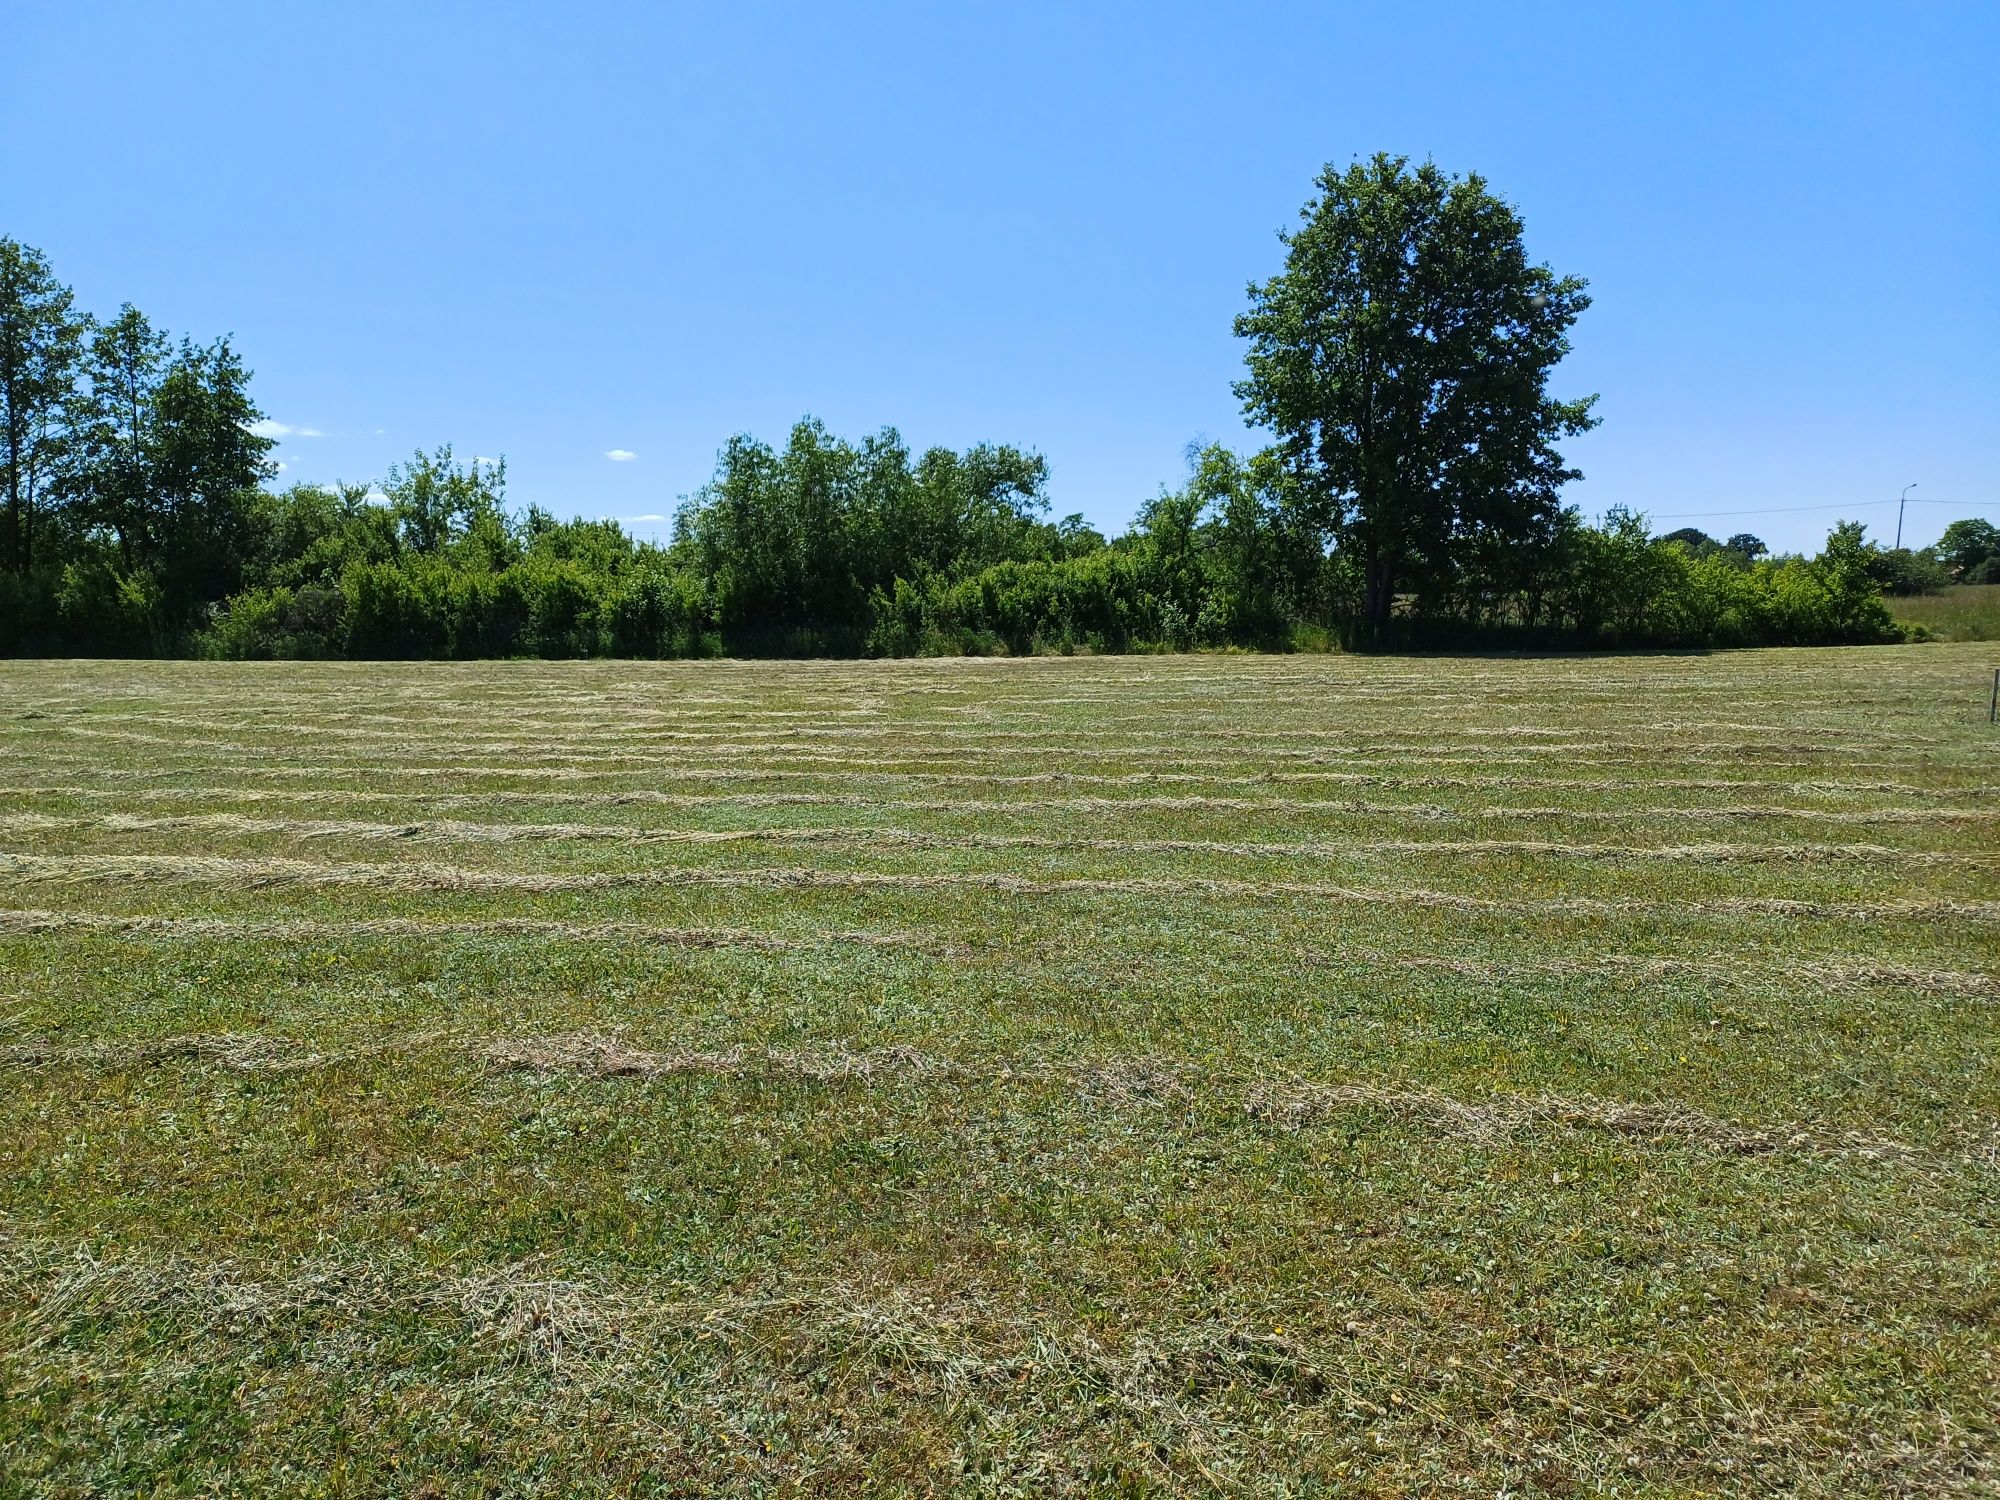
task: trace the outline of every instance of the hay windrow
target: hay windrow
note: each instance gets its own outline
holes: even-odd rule
[[[0,830],[19,832],[79,830],[113,833],[199,832],[365,841],[476,843],[601,841],[623,844],[841,844],[934,850],[1021,850],[1118,855],[1210,855],[1239,858],[1331,861],[1358,856],[1455,857],[1534,857],[1568,860],[1710,863],[1891,863],[2000,871],[2000,856],[1917,850],[1863,843],[1619,845],[1548,840],[1363,839],[1359,840],[1264,841],[949,833],[869,826],[766,827],[734,829],[675,829],[587,823],[493,823],[435,819],[399,822],[257,818],[225,813],[151,817],[120,813],[97,817],[62,817],[32,813],[0,814]]]
[[[1247,881],[1214,877],[1034,878],[1002,873],[868,871],[806,867],[720,869],[688,867],[566,874],[500,871],[422,862],[381,863],[321,862],[276,858],[242,859],[217,856],[113,855],[48,856],[0,852],[0,878],[61,883],[190,882],[246,891],[285,887],[363,887],[407,891],[497,891],[570,892],[656,887],[780,887],[845,889],[970,890],[1018,896],[1122,895],[1127,896],[1205,895],[1277,900],[1303,898],[1334,904],[1408,905],[1474,912],[1557,913],[1710,912],[1820,919],[2000,922],[2000,901],[1939,899],[1871,902],[1824,902],[1772,897],[1697,899],[1683,901],[1566,897],[1515,901],[1409,887],[1356,887],[1301,881]]]
[[[742,929],[667,926],[622,921],[581,922],[526,918],[456,919],[374,918],[347,920],[299,920],[141,915],[21,908],[0,910],[0,935],[66,932],[87,932],[195,940],[268,941],[331,941],[376,938],[518,938],[578,942],[629,943],[688,949],[737,948],[781,952],[837,946],[909,950],[939,957],[964,957],[975,951],[967,945],[911,933],[831,929],[804,937]]]
[[[666,926],[622,921],[572,922],[523,918],[461,919],[448,918],[278,919],[157,915],[32,908],[0,908],[0,937],[64,933],[84,933],[179,941],[335,943],[356,940],[415,938],[419,940],[512,939],[650,946],[694,950],[739,948],[780,953],[843,946],[907,951],[934,958],[965,959],[987,955],[989,950],[911,932],[835,929],[799,936],[742,929]],[[1299,963],[1313,969],[1438,971],[1483,981],[1502,981],[1549,974],[1667,979],[1690,978],[1725,987],[1894,988],[1935,996],[1970,999],[2000,999],[2000,975],[1846,959],[1815,959],[1810,965],[1753,963],[1737,957],[1677,958],[1632,954],[1512,959],[1343,948],[1326,954],[1301,956]]]
[[[550,1075],[575,1074],[596,1078],[658,1078],[684,1074],[796,1077],[816,1082],[872,1079],[889,1074],[916,1079],[946,1071],[945,1065],[917,1049],[897,1045],[858,1053],[842,1049],[746,1049],[655,1051],[634,1047],[613,1036],[597,1033],[569,1033],[546,1036],[505,1038],[481,1045],[482,1056],[504,1069]]]
[[[684,746],[656,753],[610,750],[588,753],[504,743],[487,747],[491,760],[423,768],[464,778],[525,769],[536,774],[629,775],[671,769],[678,773],[690,762],[724,762],[733,774],[812,769],[824,774],[900,769],[927,773],[943,762],[1008,761],[1018,755],[1108,765],[1147,762],[1158,771],[1241,770],[1247,757],[1161,752],[1146,746],[1111,748],[1096,744],[934,746],[926,753],[882,751],[872,754],[780,747],[752,742]],[[1310,767],[1314,773],[1349,771],[1385,756],[1413,766],[1539,767],[1557,758],[1567,765],[1614,768],[1654,764],[1662,747],[1647,753],[1615,744],[1512,745],[1507,751],[1439,749],[1425,742],[1340,749],[1261,749],[1258,754],[1272,772]],[[1670,747],[1689,756],[1724,755],[1772,769],[1889,770],[1902,764],[1808,741],[1791,746],[1696,743]],[[55,732],[160,749],[176,747],[227,752],[251,762],[275,756],[290,746],[218,741],[178,741],[165,737],[63,726]],[[324,775],[354,769],[349,763],[327,761],[299,767],[300,755],[289,754],[287,764]],[[381,769],[409,775],[417,764],[387,759]],[[464,747],[436,745],[410,748],[458,752]]]
[[[186,1060],[239,1073],[296,1073],[378,1057],[385,1052],[436,1047],[452,1040],[449,1033],[404,1033],[384,1042],[354,1044],[338,1049],[322,1049],[310,1043],[264,1033],[227,1032],[190,1034],[128,1041],[99,1041],[62,1045],[43,1040],[0,1046],[0,1068],[86,1067],[108,1069],[148,1068]]]
[[[1547,1127],[1601,1131],[1657,1144],[1688,1145],[1725,1155],[1758,1156],[1781,1152],[1849,1156],[1871,1160],[1914,1161],[1923,1154],[1904,1143],[1852,1133],[1830,1133],[1806,1126],[1769,1129],[1746,1127],[1685,1106],[1503,1093],[1472,1102],[1429,1091],[1387,1088],[1370,1084],[1295,1082],[1258,1086],[1248,1093],[1245,1108],[1251,1116],[1296,1131],[1360,1109],[1377,1111],[1476,1141],[1493,1141],[1523,1129]]]
[[[1022,798],[918,798],[843,792],[663,792],[652,787],[577,793],[573,790],[500,788],[478,792],[201,784],[117,790],[100,786],[5,786],[0,794],[9,798],[48,796],[81,802],[239,802],[293,806],[353,806],[357,804],[419,804],[433,810],[535,806],[587,808],[842,808],[923,814],[994,814],[1052,819],[1073,812],[1124,814],[1151,812],[1241,812],[1294,818],[1412,818],[1426,822],[1565,822],[1569,824],[1629,824],[1649,822],[1785,822],[1893,828],[1954,828],[2000,821],[2000,811],[1987,808],[1829,808],[1820,804],[1647,804],[1643,806],[1569,806],[1499,802],[1458,806],[1444,802],[1381,802],[1359,798],[1258,798],[1189,792],[1185,794],[1026,796]],[[126,831],[175,826],[167,819],[127,813]],[[47,820],[5,824],[21,830],[80,825]],[[416,818],[391,825],[398,830],[453,822]],[[1581,784],[1600,794],[1623,794],[1619,784]],[[1077,777],[1013,778],[1061,785]],[[953,780],[918,776],[918,784]],[[1121,782],[1108,775],[1081,782]],[[283,820],[271,820],[273,832],[284,832]],[[1497,782],[1479,790],[1507,790]],[[597,831],[605,824],[577,824]],[[1267,778],[1241,778],[1264,785]]]
[[[83,1068],[124,1070],[191,1061],[233,1072],[286,1074],[376,1061],[386,1056],[450,1053],[474,1058],[501,1072],[605,1082],[658,1080],[684,1076],[904,1085],[941,1082],[976,1090],[1055,1085],[1115,1109],[1204,1108],[1206,1102],[1236,1096],[1246,1118],[1296,1132],[1359,1111],[1378,1111],[1442,1135],[1491,1142],[1527,1129],[1586,1130],[1737,1156],[1777,1154],[1835,1155],[1882,1161],[1919,1162],[1926,1153],[1902,1142],[1807,1126],[1749,1127],[1683,1105],[1499,1092],[1470,1101],[1438,1092],[1364,1081],[1252,1080],[1204,1072],[1167,1058],[1134,1055],[1023,1070],[992,1060],[975,1065],[900,1043],[856,1051],[843,1046],[648,1048],[606,1031],[487,1036],[455,1032],[412,1033],[333,1048],[261,1033],[192,1034],[152,1040],[58,1043],[44,1039],[0,1047],[0,1069]],[[1978,1150],[1991,1149],[1987,1131]]]
[[[329,1046],[263,1033],[210,1033],[125,1041],[105,1040],[66,1044],[41,1039],[0,1047],[0,1068],[84,1068],[126,1070],[189,1061],[236,1072],[286,1074],[372,1062],[389,1055],[419,1056],[446,1053],[469,1056],[501,1071],[595,1079],[652,1079],[701,1074],[734,1078],[791,1078],[818,1083],[896,1079],[917,1080],[953,1074],[953,1066],[916,1048],[898,1044],[858,1051],[839,1046],[782,1048],[647,1049],[608,1033],[580,1032],[484,1037],[461,1032],[404,1032],[382,1039]]]
[[[1697,978],[1706,983],[1737,987],[1753,984],[1840,988],[1899,988],[1936,996],[1972,999],[2000,998],[2000,975],[1889,963],[1821,958],[1765,966],[1734,957],[1684,958],[1608,953],[1588,956],[1504,959],[1433,954],[1353,954],[1342,952],[1307,961],[1317,966],[1337,967],[1352,963],[1389,965],[1418,970],[1436,970],[1484,980],[1503,980],[1550,974],[1628,976],[1653,979]]]
[[[1956,827],[2000,821],[2000,810],[1964,807],[1884,807],[1852,809],[1766,803],[1585,806],[1378,801],[1350,798],[1260,798],[1193,793],[1112,797],[1091,794],[1003,799],[970,797],[920,798],[817,791],[779,792],[672,792],[655,789],[589,791],[494,789],[473,793],[370,789],[273,787],[204,784],[127,790],[76,785],[0,787],[0,797],[55,797],[69,800],[326,805],[414,803],[438,810],[516,805],[607,809],[644,806],[691,809],[793,807],[865,809],[926,814],[1008,814],[1041,819],[1072,813],[1245,812],[1267,815],[1471,822],[1494,821],[1589,823],[1801,821],[1839,826]],[[173,826],[170,819],[126,814],[128,830]],[[6,825],[22,829],[68,826],[52,818],[42,822],[17,821]],[[1583,783],[1594,792],[1624,795],[1624,785]],[[412,819],[391,826],[401,830],[441,820]],[[1078,779],[1063,775],[1047,779],[1051,785]],[[1087,783],[1123,781],[1113,778],[1081,778]]]
[[[1016,772],[980,770],[827,770],[762,766],[717,767],[674,765],[663,778],[686,783],[832,781],[854,786],[981,786],[1058,787],[1249,786],[1326,784],[1447,791],[1529,790],[1594,792],[1624,795],[1661,791],[1784,793],[1808,797],[1888,795],[1948,803],[1988,800],[1991,790],[1884,780],[1692,776],[1577,777],[1523,774],[1439,775],[1394,769],[1312,770],[1227,768],[1219,774],[1158,768],[1110,774],[1063,769]],[[386,779],[528,781],[544,787],[603,781],[629,781],[645,773],[622,768],[489,766],[466,764],[409,764],[327,763],[308,765],[281,763],[236,764],[207,762],[165,767],[118,767],[114,779],[139,785],[198,774],[223,774],[283,781],[361,779],[376,788]],[[604,795],[650,797],[656,788],[625,788]],[[25,753],[0,746],[0,759],[28,759]],[[1970,817],[1998,817],[1991,809],[1967,808]],[[88,773],[92,767],[67,766],[71,775]]]

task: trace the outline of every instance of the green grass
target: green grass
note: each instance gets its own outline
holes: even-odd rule
[[[2000,1485],[2000,980],[2000,820],[1983,648],[1930,647],[1506,661],[1235,657],[817,664],[256,665],[16,663],[0,672],[0,1494],[1944,1494]]]
[[[2000,641],[2000,584],[1971,584],[1948,587],[1938,594],[1887,598],[1893,617],[1904,626],[1922,625],[1941,641]]]

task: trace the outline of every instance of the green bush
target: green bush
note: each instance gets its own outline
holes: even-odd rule
[[[196,644],[197,655],[229,659],[323,659],[345,655],[347,595],[338,588],[312,582],[294,589],[282,586],[247,590],[231,598],[213,625],[200,635]]]
[[[153,654],[164,645],[159,621],[162,596],[159,582],[150,574],[142,571],[122,572],[102,557],[88,557],[65,564],[55,598],[58,627],[69,647],[93,654],[116,655]]]
[[[720,642],[715,633],[707,593],[699,578],[686,571],[648,564],[627,572],[610,592],[606,610],[608,651],[616,656],[660,658],[696,657],[720,654]]]
[[[532,554],[517,570],[521,575],[528,614],[528,629],[524,645],[530,654],[551,658],[584,657],[602,654],[603,644],[600,634],[600,591],[605,581],[601,575],[591,575],[577,562]]]

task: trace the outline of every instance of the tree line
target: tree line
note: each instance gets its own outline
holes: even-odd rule
[[[1881,595],[2000,575],[2000,535],[1986,522],[1960,522],[1927,554],[1874,548],[1853,522],[1835,528],[1818,556],[1772,557],[1754,536],[1652,535],[1643,518],[1617,509],[1593,526],[1562,502],[1562,440],[1593,426],[1592,399],[1551,397],[1548,382],[1588,301],[1583,282],[1528,261],[1519,215],[1483,183],[1387,156],[1322,174],[1277,275],[1250,288],[1240,400],[1276,441],[1249,456],[1215,445],[1190,449],[1186,480],[1152,498],[1115,538],[1052,511],[1046,462],[1008,445],[913,452],[892,428],[854,443],[803,420],[779,448],[742,436],[723,448],[713,480],[682,504],[667,544],[639,543],[617,526],[508,505],[505,467],[421,452],[372,485],[267,487],[275,475],[245,368],[228,340],[172,340],[129,304],[106,322],[84,315],[38,251],[0,238],[0,651],[290,657],[877,654],[1496,644],[1593,647],[1869,642],[1901,638]]]

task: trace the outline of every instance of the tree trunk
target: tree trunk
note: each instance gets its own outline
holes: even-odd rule
[[[1372,645],[1380,643],[1392,611],[1395,594],[1395,567],[1391,560],[1372,550],[1364,556],[1362,567],[1363,593],[1359,634],[1363,642]]]
[[[1368,572],[1367,592],[1367,609],[1372,628],[1379,634],[1391,616],[1395,595],[1395,571],[1393,562],[1384,556],[1371,559]]]

